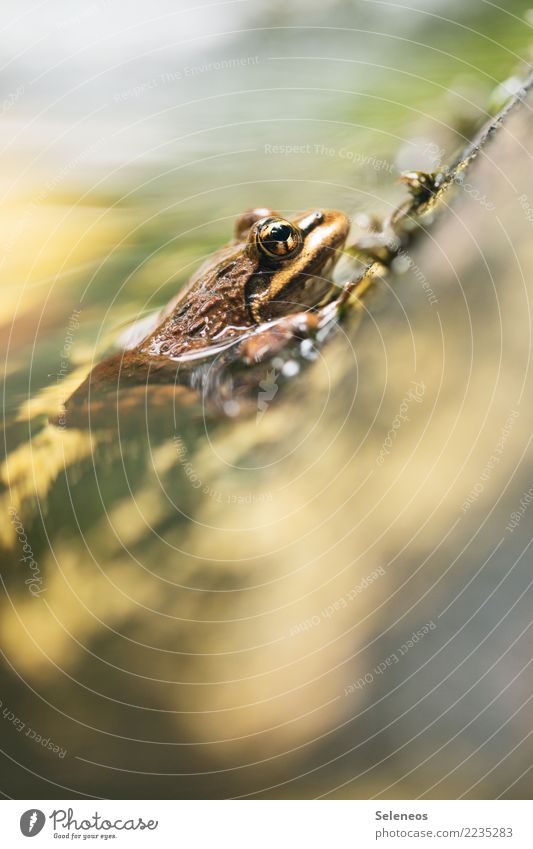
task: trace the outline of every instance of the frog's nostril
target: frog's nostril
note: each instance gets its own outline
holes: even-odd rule
[[[324,215],[321,211],[316,211],[304,217],[299,223],[300,229],[305,236],[308,233],[313,229],[324,221]]]

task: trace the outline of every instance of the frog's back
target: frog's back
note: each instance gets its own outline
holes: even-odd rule
[[[246,286],[256,269],[256,262],[244,253],[240,245],[233,245],[220,250],[214,262],[212,257],[196,272],[189,283],[165,309],[157,326],[138,346],[138,352],[148,356],[163,355],[169,357],[179,356],[191,351],[206,347],[217,340],[222,333],[228,338],[253,324],[246,302]]]

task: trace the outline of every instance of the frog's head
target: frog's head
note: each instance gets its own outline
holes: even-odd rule
[[[258,324],[302,309],[316,306],[331,286],[330,274],[339,257],[349,230],[349,221],[342,212],[331,210],[312,210],[298,215],[289,220],[270,210],[263,209],[243,214],[237,223],[237,237],[246,237],[245,250],[254,263],[255,269],[247,285],[246,298],[253,318]]]

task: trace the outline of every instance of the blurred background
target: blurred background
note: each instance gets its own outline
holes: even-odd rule
[[[0,313],[5,431],[0,478],[2,610],[0,615],[3,795],[18,798],[116,797],[449,798],[528,797],[531,786],[531,667],[530,502],[533,498],[529,420],[532,250],[531,101],[478,161],[469,183],[391,277],[369,296],[361,322],[346,325],[309,370],[284,386],[262,416],[215,421],[174,401],[147,412],[92,429],[60,428],[48,422],[127,325],[167,302],[207,256],[231,237],[235,216],[251,206],[271,206],[286,215],[315,206],[386,216],[406,195],[396,178],[405,167],[433,170],[452,158],[519,85],[529,68],[533,13],[525,2],[364,0],[308,2],[117,3],[113,0],[5,2],[1,27]]]

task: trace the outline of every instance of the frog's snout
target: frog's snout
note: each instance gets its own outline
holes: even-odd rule
[[[313,242],[329,245],[336,248],[343,244],[347,237],[350,228],[350,224],[349,220],[345,214],[337,210],[317,209],[306,213],[298,220],[298,224],[303,233],[305,238],[310,236]]]
[[[324,212],[324,220],[327,225],[331,227],[332,234],[337,244],[342,244],[347,238],[350,228],[350,222],[347,216],[343,213],[335,210],[333,211],[328,210]]]

